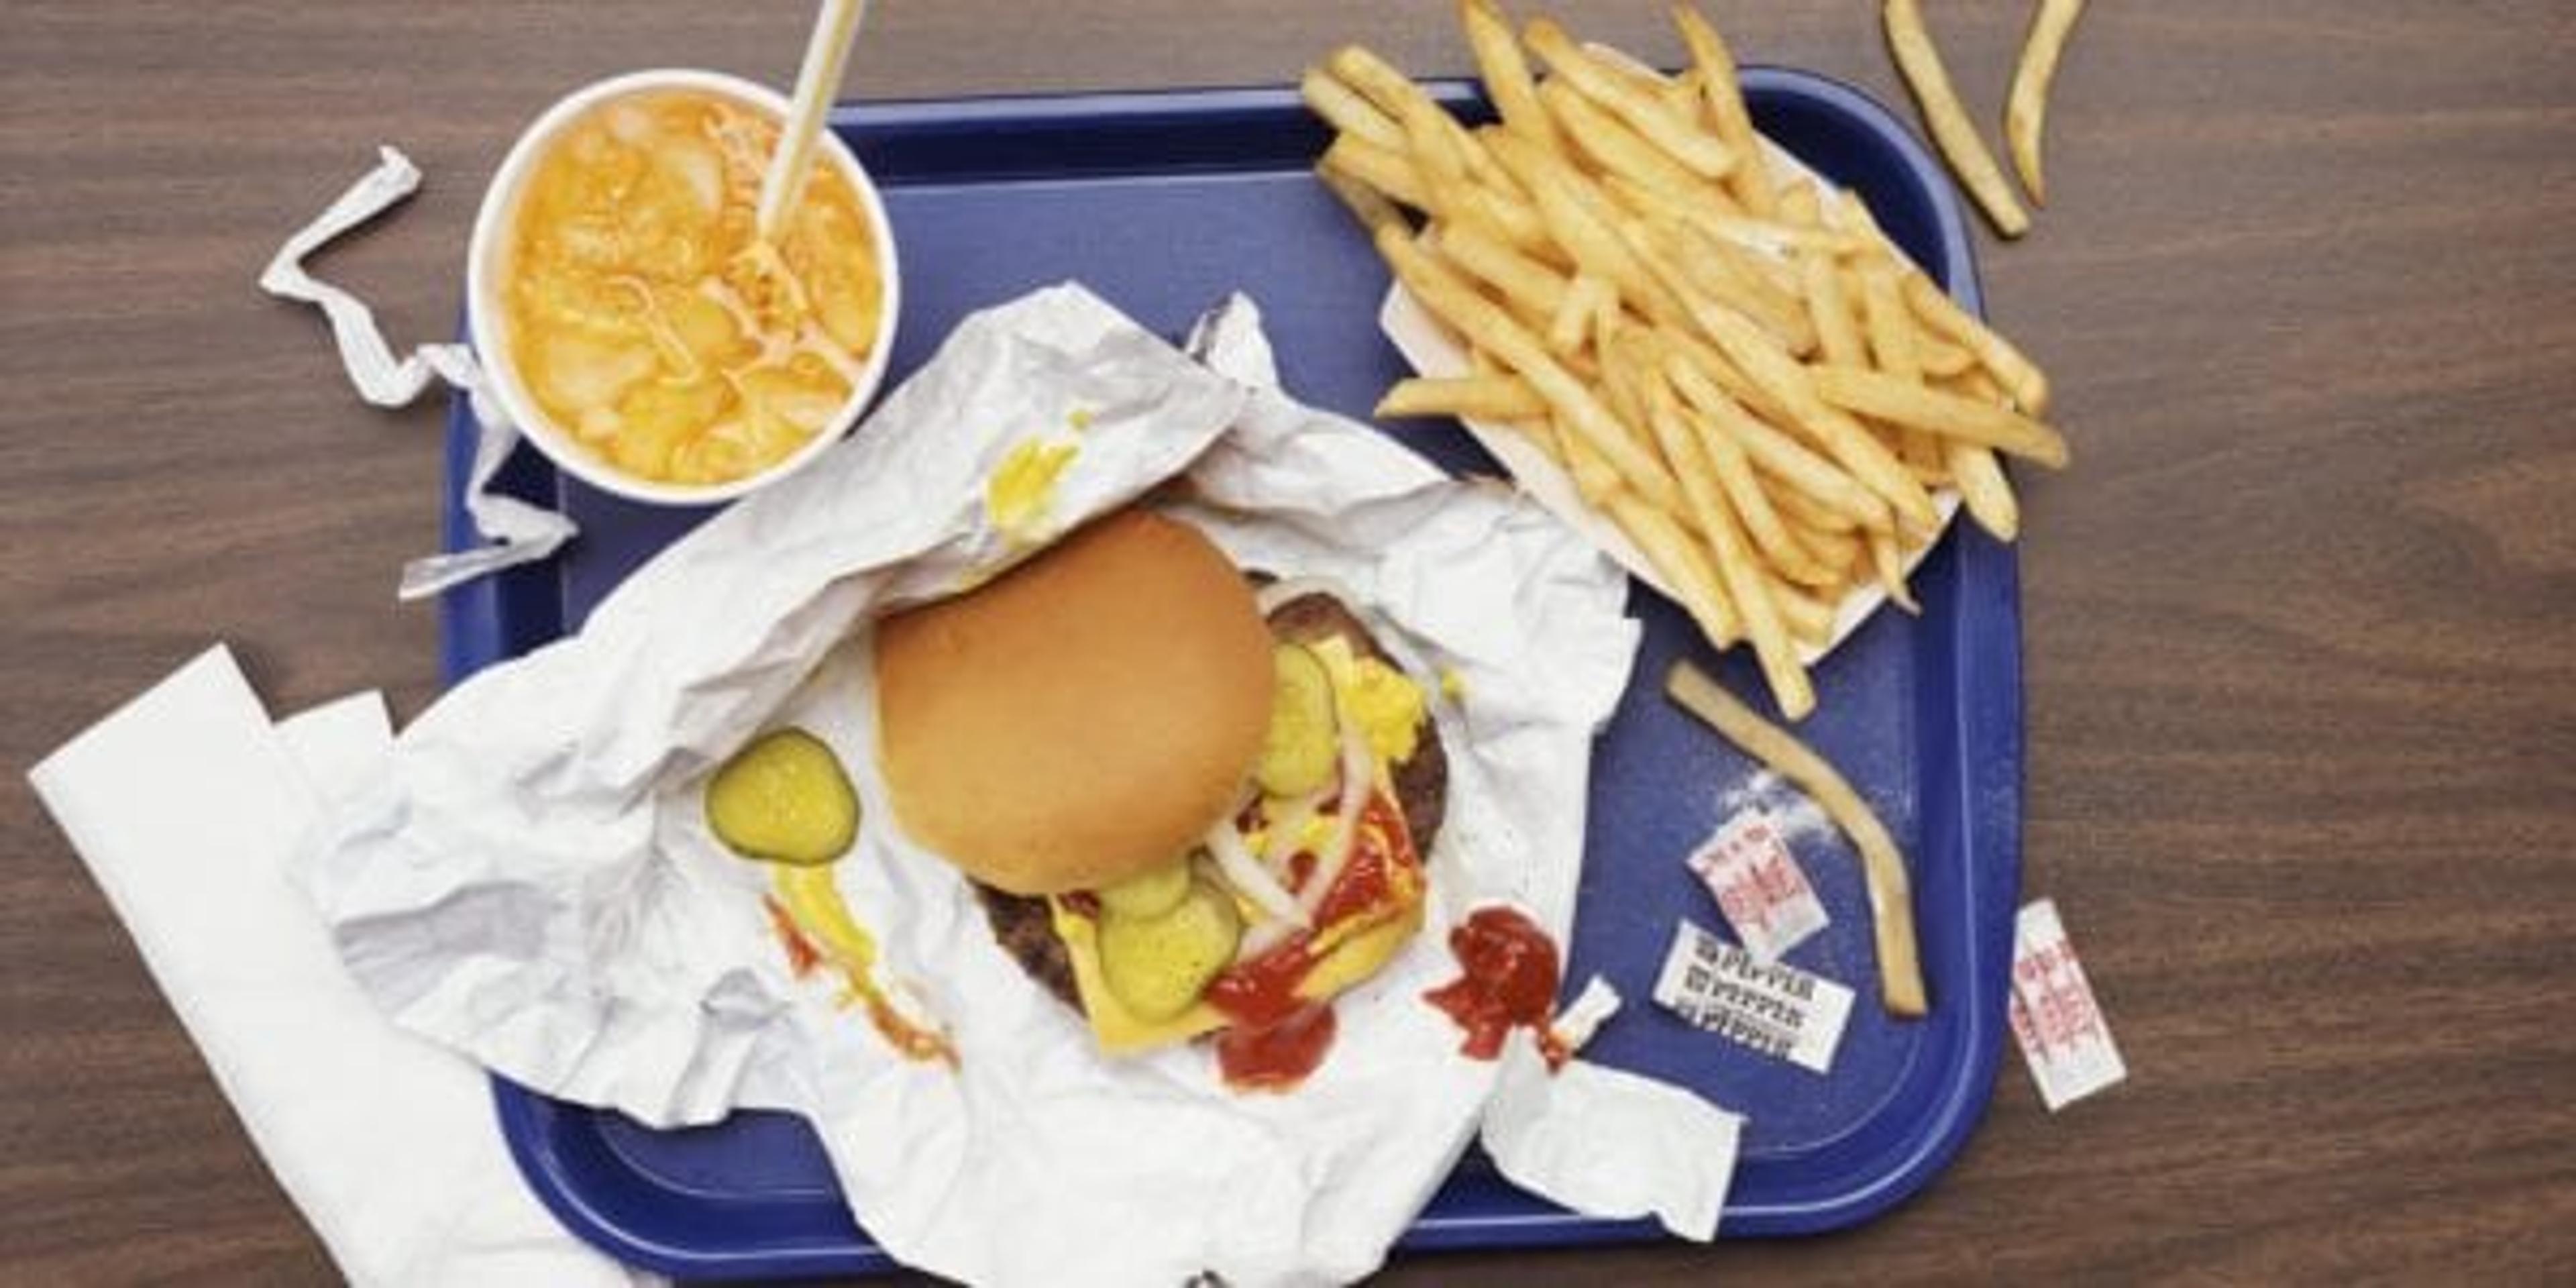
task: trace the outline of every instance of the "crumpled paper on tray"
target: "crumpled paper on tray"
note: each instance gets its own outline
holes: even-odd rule
[[[1514,1179],[1612,1216],[1658,1213],[1678,1232],[1708,1238],[1733,1164],[1736,1119],[1684,1092],[1578,1062],[1551,1078],[1528,1051],[1485,1063],[1459,1055],[1460,1030],[1420,995],[1456,974],[1445,931],[1474,905],[1509,900],[1563,940],[1573,920],[1592,738],[1627,681],[1638,628],[1620,614],[1625,580],[1575,533],[1510,491],[1451,480],[1376,433],[1223,375],[1268,380],[1268,348],[1242,300],[1199,331],[1194,362],[1069,285],[968,318],[936,357],[831,455],[711,519],[629,578],[576,635],[466,681],[408,729],[383,772],[313,838],[304,877],[358,982],[396,1019],[531,1087],[666,1126],[711,1121],[736,1105],[794,1109],[815,1122],[855,1214],[899,1260],[963,1280],[998,1283],[1174,1283],[1206,1270],[1240,1285],[1347,1280],[1369,1272],[1447,1174],[1480,1121]],[[1240,1096],[1222,1089],[1203,1042],[1124,1062],[1101,1057],[1082,1022],[1003,955],[962,876],[900,835],[874,768],[868,625],[880,613],[972,585],[1021,552],[987,520],[983,481],[1029,439],[1079,447],[1051,497],[1050,535],[1142,496],[1203,528],[1249,569],[1337,579],[1378,619],[1382,640],[1435,694],[1443,668],[1462,678],[1464,699],[1432,704],[1451,760],[1447,821],[1432,852],[1429,924],[1411,949],[1339,1002],[1340,1038],[1320,1071],[1293,1094]],[[833,869],[840,893],[879,942],[878,979],[954,1040],[958,1067],[904,1060],[823,978],[795,979],[760,902],[768,873],[721,850],[701,821],[704,774],[760,730],[789,722],[825,738],[850,768],[865,810],[857,846]]]

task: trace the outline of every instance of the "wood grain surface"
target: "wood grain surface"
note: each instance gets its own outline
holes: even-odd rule
[[[2576,558],[2576,10],[2555,2],[2113,0],[2090,7],[2057,84],[2047,207],[2026,243],[1983,250],[1994,313],[2055,372],[2077,467],[2028,488],[2024,576],[2029,724],[2027,888],[2058,898],[2132,1065],[2129,1085],[2051,1117],[2010,1055],[1987,1119],[1958,1163],[1921,1198],[1858,1232],[1785,1244],[1406,1259],[1385,1276],[1396,1283],[2223,1279],[2545,1281],[2576,1270]],[[326,259],[407,344],[451,329],[472,206],[515,131],[565,89],[615,70],[694,63],[786,82],[811,10],[807,3],[8,0],[0,19],[0,766],[0,1278],[12,1282],[325,1283],[331,1265],[259,1162],[101,897],[22,780],[36,758],[215,639],[231,640],[275,708],[383,685],[406,716],[434,695],[434,620],[390,598],[396,568],[435,541],[439,413],[370,411],[349,392],[314,315],[260,297],[252,279],[279,240],[394,141],[431,176],[407,212]],[[1445,4],[1212,0],[884,0],[851,65],[856,96],[1284,82],[1340,40],[1363,39],[1417,73],[1467,68]],[[1871,3],[1731,3],[1716,9],[1743,59],[1819,69],[1900,104]],[[2028,3],[1965,0],[1929,6],[1957,79],[1992,137]],[[1668,60],[1679,52],[1652,3],[1563,3],[1575,29]]]

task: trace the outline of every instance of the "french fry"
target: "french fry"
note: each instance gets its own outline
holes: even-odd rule
[[[1319,164],[1365,184],[1402,205],[1429,212],[1436,208],[1428,190],[1404,150],[1374,143],[1356,134],[1343,133],[1328,148]]]
[[[1604,186],[1626,209],[1652,220],[1686,223],[1728,243],[1760,254],[1779,249],[1796,250],[1821,249],[1841,254],[1859,253],[1872,243],[1848,231],[1796,225],[1769,218],[1758,218],[1677,201],[1624,177],[1613,175],[1604,178]]]
[[[1406,227],[1406,221],[1401,211],[1384,193],[1327,161],[1319,161],[1315,169],[1318,178],[1370,233],[1383,226]]]
[[[1852,306],[1844,291],[1836,258],[1828,254],[1812,253],[1800,257],[1799,266],[1804,294],[1818,340],[1818,352],[1823,361],[1839,365],[1864,365],[1867,353],[1853,314]]]
[[[1673,587],[1685,612],[1690,615],[1714,648],[1724,649],[1744,638],[1742,624],[1706,551],[1694,540],[1669,511],[1644,504],[1636,496],[1622,492],[1609,497],[1605,510]]]
[[[1720,298],[1732,301],[1796,355],[1803,357],[1815,352],[1818,337],[1809,313],[1796,291],[1781,288],[1755,265],[1772,263],[1767,256],[1745,250],[1688,222],[1655,231],[1650,240],[1657,253],[1677,262],[1696,287]]]
[[[1622,492],[1623,486],[1617,470],[1598,452],[1592,449],[1580,434],[1565,426],[1561,416],[1552,416],[1547,423],[1550,431],[1562,446],[1563,466],[1574,480],[1579,495],[1597,509],[1607,504],[1614,495]]]
[[[1966,348],[1918,332],[1916,336],[1917,359],[1920,372],[1928,379],[1948,379],[1957,377],[1977,367],[1978,358]],[[1904,287],[1900,278],[1899,287],[1901,298]]]
[[[1323,68],[1309,68],[1300,79],[1300,96],[1306,105],[1335,129],[1385,148],[1401,149],[1407,146],[1406,136],[1400,123]]]
[[[1667,676],[1665,689],[1672,700],[1809,795],[1849,836],[1861,858],[1873,916],[1875,945],[1883,1005],[1893,1016],[1920,1018],[1928,1008],[1916,942],[1910,881],[1904,858],[1883,824],[1832,766],[1793,736],[1765,720],[1688,662],[1677,662]]]
[[[1910,615],[1920,617],[1921,609],[1905,581],[1901,553],[1894,535],[1886,532],[1872,532],[1865,537],[1875,576],[1891,602]]]
[[[1726,496],[1696,437],[1683,421],[1671,388],[1657,380],[1648,392],[1648,418],[1681,485],[1688,511],[1715,557],[1719,577],[1733,601],[1777,705],[1792,720],[1802,719],[1814,706],[1814,692],[1768,586],[1747,549]]]
[[[2018,502],[1999,461],[1990,449],[1958,440],[1944,440],[1945,461],[1965,507],[1976,522],[1999,541],[2012,542],[2018,533]],[[1988,402],[2000,402],[2004,396],[1987,372],[1972,372],[1965,383],[1965,396]]]
[[[1408,378],[1390,386],[1373,411],[1378,418],[1447,417],[1471,418],[1486,421],[1510,421],[1545,418],[1550,412],[1547,403],[1525,381],[1511,375],[1484,375],[1446,378]]]
[[[1550,80],[1537,87],[1537,98],[1577,150],[1590,158],[1604,175],[1618,175],[1660,191],[1683,195],[1684,199],[1702,199],[1711,189],[1708,183],[1561,80]]]
[[[2034,205],[2044,205],[2044,180],[2042,170],[2042,143],[2049,90],[2067,38],[2083,7],[2084,0],[2040,0],[2013,78],[2007,102],[2005,129],[2008,148],[2019,176]]]
[[[1493,160],[1476,137],[1407,77],[1367,49],[1354,45],[1341,47],[1326,59],[1326,68],[1401,124],[1420,122],[1442,133],[1478,180],[1518,195],[1514,182]]]
[[[1699,84],[1720,136],[1736,154],[1737,163],[1726,177],[1727,188],[1751,215],[1768,220],[1777,208],[1765,147],[1756,136],[1739,89],[1736,63],[1719,33],[1693,5],[1675,5],[1671,13],[1699,74]]]
[[[1525,255],[1495,235],[1470,225],[1444,225],[1438,237],[1442,254],[1479,279],[1495,287],[1522,316],[1543,321],[1558,313],[1571,283],[1550,267]]]
[[[1740,313],[1691,292],[1683,297],[1692,318],[1741,372],[1781,406],[1865,487],[1889,503],[1900,518],[1930,531],[1939,521],[1928,494],[1884,446],[1852,418],[1824,402],[1810,384],[1807,370]]]
[[[1859,367],[1819,367],[1810,374],[1815,394],[1827,403],[1853,413],[2001,450],[2056,469],[2068,463],[2067,444],[2057,430],[2008,408],[1933,389]]]
[[[2018,238],[2028,230],[2029,218],[2007,184],[1995,160],[1968,119],[1922,17],[1918,0],[1883,0],[1884,26],[1895,62],[1920,105],[1927,128],[1956,175],[2004,238]]]
[[[1605,279],[1588,274],[1578,274],[1551,317],[1545,337],[1547,348],[1560,357],[1573,356],[1586,346],[1589,336],[1596,331],[1604,299],[1615,301],[1616,294]]]
[[[1919,383],[1923,379],[1917,333],[1902,296],[1900,268],[1884,258],[1867,261],[1857,272],[1863,322],[1871,358],[1877,369],[1905,381]],[[1943,454],[1938,442],[1916,429],[1899,429],[1899,456],[1927,483],[1946,476]]]
[[[1677,348],[1666,356],[1666,374],[1686,400],[1744,447],[1749,458],[1763,469],[1784,480],[1823,509],[1843,516],[1846,522],[1859,527],[1888,527],[1891,522],[1887,505],[1825,458],[1747,412],[1682,351]]]
[[[1820,646],[1830,638],[1834,622],[1835,610],[1827,604],[1805,593],[1782,579],[1765,573],[1766,588],[1785,627],[1795,639]]]
[[[1651,504],[1670,510],[1680,502],[1678,488],[1659,462],[1639,449],[1630,434],[1590,391],[1547,353],[1538,338],[1406,236],[1392,229],[1381,229],[1376,237],[1377,248],[1406,286],[1427,309],[1520,374],[1549,402],[1563,425],[1606,460],[1627,486]]]
[[[1738,160],[1716,136],[1698,130],[1654,94],[1637,86],[1580,46],[1555,21],[1543,17],[1531,20],[1524,28],[1524,41],[1559,77],[1621,119],[1676,160],[1706,179],[1722,179]]]
[[[1666,459],[1671,463],[1674,453],[1670,440],[1675,434],[1689,438],[1698,450],[1689,453],[1694,461],[1704,461],[1708,472],[1753,543],[1787,579],[1811,585],[1830,584],[1834,579],[1834,571],[1815,558],[1790,532],[1755,475],[1745,448],[1735,437],[1686,410],[1659,368],[1655,367],[1652,413],[1659,438],[1665,439]],[[1689,498],[1689,479],[1683,479],[1685,496]]]
[[[1557,244],[1569,254],[1581,270],[1605,277],[1627,298],[1645,305],[1668,304],[1667,287],[1659,283],[1619,234],[1611,219],[1616,216],[1595,188],[1567,162],[1507,132],[1493,138],[1494,154],[1532,190],[1540,218]]]
[[[1961,307],[1927,277],[1911,273],[1903,284],[1908,304],[1925,323],[1975,354],[1979,362],[1995,375],[2020,409],[2033,417],[2046,415],[2051,391],[2045,375],[2011,343]]]
[[[1551,117],[1535,98],[1533,76],[1509,22],[1493,0],[1460,0],[1457,11],[1483,81],[1506,127],[1528,137],[1533,143],[1552,148],[1560,146]]]

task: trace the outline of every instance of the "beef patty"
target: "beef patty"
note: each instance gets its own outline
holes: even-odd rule
[[[1047,899],[1015,895],[976,883],[977,893],[999,943],[1024,970],[1067,1005],[1082,1009],[1072,967],[1061,940],[1056,936]],[[1417,852],[1427,861],[1445,816],[1447,763],[1436,725],[1427,710],[1419,726],[1415,755],[1391,767],[1391,778],[1397,805],[1406,820]],[[1275,639],[1307,645],[1338,636],[1348,641],[1355,656],[1375,659],[1391,667],[1397,665],[1358,617],[1336,597],[1318,591],[1294,597],[1272,609],[1267,619]]]

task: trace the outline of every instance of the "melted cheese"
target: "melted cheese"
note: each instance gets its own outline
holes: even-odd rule
[[[1109,1054],[1131,1054],[1182,1042],[1226,1026],[1228,1020],[1205,1001],[1198,1002],[1169,1021],[1156,1022],[1142,1019],[1127,1009],[1105,985],[1097,944],[1097,927],[1092,920],[1068,909],[1060,899],[1049,899],[1053,929],[1066,948],[1083,1008],[1099,1046]]]

